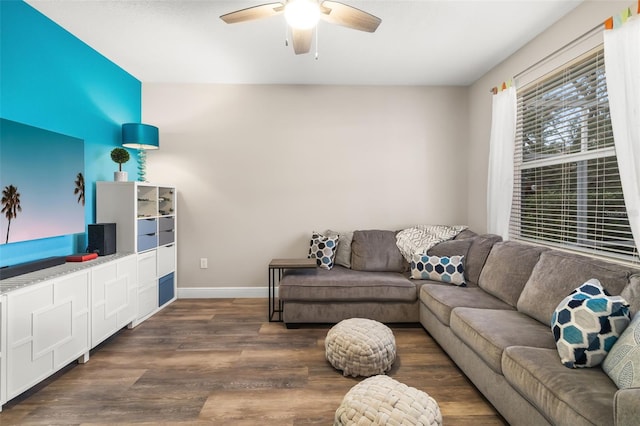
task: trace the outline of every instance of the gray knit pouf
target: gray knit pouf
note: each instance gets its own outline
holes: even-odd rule
[[[360,426],[371,425],[403,426],[407,425],[442,426],[442,416],[437,402],[425,392],[401,383],[385,375],[378,375],[364,380],[352,388],[345,396],[335,414],[334,426],[345,425],[356,425]]]
[[[326,358],[334,368],[343,371],[343,376],[369,376],[386,373],[392,366],[396,356],[395,338],[391,330],[383,324],[374,320],[359,318],[352,318],[340,322],[331,328],[327,334],[325,341],[325,350]]]

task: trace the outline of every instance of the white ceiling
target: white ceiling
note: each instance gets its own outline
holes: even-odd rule
[[[28,3],[143,82],[217,83],[240,84],[451,85],[469,85],[552,24],[580,4],[583,0],[341,0],[381,18],[382,22],[376,33],[367,33],[321,22],[319,26],[319,59],[314,59],[315,47],[306,55],[295,55],[291,47],[284,46],[286,27],[282,16],[229,25],[218,19],[221,14],[269,2],[265,0],[27,0]]]

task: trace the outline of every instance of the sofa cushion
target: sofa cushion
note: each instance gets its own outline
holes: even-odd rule
[[[530,275],[542,252],[549,249],[511,241],[506,241],[494,244],[488,256],[479,278],[478,285],[486,291],[515,307],[519,297]]]
[[[604,361],[602,367],[607,374],[620,389],[632,387],[640,388],[640,314],[636,314],[628,327],[613,346]]]
[[[311,237],[309,250],[308,254],[308,258],[312,259],[316,259],[317,265],[320,268],[329,270],[333,268],[335,255],[338,241],[338,236],[331,237],[329,236],[325,236],[316,232],[313,232]]]
[[[466,286],[464,279],[464,268],[463,266],[464,256],[431,256],[424,254],[414,254],[411,263],[411,278],[421,280],[430,280],[448,283],[455,285]]]
[[[465,279],[467,284],[476,285],[478,284],[479,278],[488,256],[494,244],[502,240],[501,236],[490,234],[476,236],[471,238],[471,244],[468,250],[465,260]]]
[[[415,284],[403,274],[391,272],[362,272],[336,265],[331,271],[320,269],[294,269],[286,270],[279,284],[279,297],[285,301],[330,302],[348,301],[353,302],[375,301],[394,302],[413,302],[417,300],[417,292]]]
[[[352,244],[351,263],[351,269],[358,271],[397,272],[402,272],[407,270],[408,264],[402,256],[396,244],[396,232],[387,230],[359,230],[354,232]]]
[[[570,368],[593,367],[599,365],[604,359],[613,345],[629,324],[628,304],[621,296],[609,296],[604,290],[597,279],[593,279],[586,282],[561,301],[552,316],[551,325],[559,355],[563,364]]]
[[[632,270],[623,266],[588,257],[556,250],[549,250],[541,253],[539,260],[536,264],[518,300],[517,305],[518,310],[531,316],[544,324],[549,324],[553,313],[558,304],[572,291],[583,283],[592,278],[597,278],[611,295],[619,295],[627,283]]]
[[[613,425],[613,402],[617,388],[601,368],[585,369],[568,369],[561,364],[556,349],[551,349],[515,346],[511,346],[504,351],[502,362],[502,369],[504,376],[514,389],[546,415],[552,424],[565,425]]]
[[[454,308],[461,307],[514,310],[511,306],[505,303],[477,287],[461,287],[432,283],[425,283],[420,290],[420,300],[444,325],[449,326],[450,322],[451,313]]]
[[[546,348],[555,348],[555,342],[548,327],[519,312],[510,310],[499,310],[468,308],[456,308],[452,311],[450,323],[452,332],[459,338],[487,363],[489,367],[497,373],[502,374],[501,362],[503,351],[510,346],[526,346]]]

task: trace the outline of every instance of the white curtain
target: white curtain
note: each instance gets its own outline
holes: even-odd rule
[[[490,142],[487,199],[487,232],[497,234],[507,241],[509,234],[509,224],[513,191],[513,174],[515,133],[517,113],[516,88],[510,87],[492,96],[492,120]]]
[[[640,15],[632,18],[619,28],[604,31],[605,66],[609,103],[617,158],[627,212],[636,247],[640,247]]]

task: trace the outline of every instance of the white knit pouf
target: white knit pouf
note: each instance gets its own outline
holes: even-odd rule
[[[334,368],[343,371],[343,376],[369,376],[386,373],[392,366],[396,356],[395,338],[390,328],[379,322],[373,320],[360,318],[352,318],[340,322],[331,328],[327,334],[325,341],[325,350],[326,358]]]
[[[334,426],[347,425],[355,425],[359,426],[370,425],[403,426],[407,425],[442,426],[442,416],[437,402],[425,392],[401,383],[385,375],[378,375],[364,380],[352,388],[344,397],[341,404],[336,411],[334,421]]]

